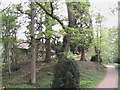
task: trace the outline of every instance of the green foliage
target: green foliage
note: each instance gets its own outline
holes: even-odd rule
[[[120,58],[117,58],[116,63],[120,64]]]
[[[98,62],[101,63],[102,62],[102,58],[100,56],[98,59],[96,55],[94,55],[92,56],[90,61],[94,62]]]
[[[93,33],[92,22],[91,18],[92,19],[90,14],[89,13],[90,3],[85,0],[84,2],[74,2],[70,3],[71,5],[71,9],[74,13],[74,16],[76,21],[76,25],[74,25],[78,28],[68,28],[68,32],[70,33],[72,37],[71,38],[71,42],[70,47],[73,52],[73,49],[75,49],[79,51],[80,53],[81,51],[81,50],[77,48],[82,47],[84,47],[84,50],[88,50],[88,49],[91,45],[93,38]]]
[[[3,36],[7,35],[11,36],[9,35],[15,34],[16,30],[16,29],[20,26],[16,24],[16,21],[19,16],[18,14],[15,14],[15,10],[14,5],[12,6],[9,8],[8,8],[5,10],[4,11],[2,14],[2,32]]]
[[[53,26],[58,23],[57,22],[55,20],[51,19],[51,17],[47,15],[45,17],[45,24],[46,30],[45,34],[46,38],[56,37],[56,33],[55,35],[56,31],[53,30],[52,27]]]
[[[15,66],[18,64],[16,63],[17,64],[13,63],[16,61],[16,52],[15,48],[16,48],[15,46],[17,45],[16,34],[17,34],[17,30],[19,26],[20,25],[16,24],[18,22],[16,22],[18,17],[20,16],[14,12],[17,12],[15,8],[15,5],[12,5],[12,6],[5,9],[2,13],[2,29],[1,27],[2,31],[2,36],[3,50],[4,53],[2,55],[5,61],[5,65],[7,66],[11,64],[11,63],[7,63],[9,62],[13,62],[12,63],[11,69],[10,67],[11,71],[12,69],[16,71],[17,68],[13,66]]]
[[[38,35],[37,33],[37,38],[40,38],[44,36],[42,35],[44,34],[40,33]]]
[[[88,11],[90,7],[90,3],[85,0],[82,2],[82,1],[75,3],[77,2],[72,2],[72,9],[74,10],[74,14],[80,16],[81,12],[83,14],[84,12],[85,14],[87,10]],[[79,13],[78,14],[78,12],[79,12]]]
[[[65,31],[69,34],[72,34],[79,31],[78,30],[77,28],[68,27],[67,26]]]
[[[91,57],[91,61],[94,62],[96,61],[96,56],[95,55]]]
[[[21,4],[18,4],[16,7],[16,9],[21,10],[22,8]]]
[[[16,15],[12,16],[14,15],[8,15],[2,14],[2,25],[4,28],[5,30],[5,26],[7,30],[14,29],[17,27],[18,27],[18,26],[15,21],[16,20],[18,16]],[[6,26],[7,23],[7,28]]]
[[[111,28],[106,28],[106,27],[104,28],[101,26],[103,21],[105,21],[105,17],[99,13],[94,17],[96,21],[96,26],[94,28],[94,33],[93,33],[94,35],[94,39],[92,44],[95,48],[96,45],[98,51],[99,50],[100,50],[100,54],[104,62],[108,62],[110,60],[111,62],[115,62],[113,61],[116,60],[117,56],[118,46],[116,42],[118,37],[117,36],[117,31],[115,27]]]
[[[55,32],[51,30],[47,30],[46,35],[46,37],[52,37],[53,36],[53,32]]]
[[[105,19],[106,18],[102,15],[99,14],[101,13],[98,13],[95,18],[96,19],[96,23],[102,23]]]
[[[52,88],[79,88],[80,75],[78,67],[75,61],[73,60],[63,60],[59,62],[55,67],[54,79],[52,84]]]
[[[73,58],[73,56],[74,56],[72,52],[68,51],[69,52],[63,52],[65,56],[69,59]]]
[[[64,29],[60,29],[58,33],[62,35],[67,35],[67,34]]]

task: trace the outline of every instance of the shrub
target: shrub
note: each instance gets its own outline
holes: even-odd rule
[[[54,78],[52,85],[52,88],[79,88],[80,76],[80,75],[79,71],[78,66],[74,59],[68,59],[70,60],[67,59],[65,60],[60,61],[55,67]]]
[[[116,63],[120,64],[120,58],[116,58],[118,59],[115,59],[115,63]]]
[[[96,56],[94,55],[91,57],[91,61],[94,62],[96,61]]]
[[[94,54],[91,58],[91,61],[94,62],[102,63],[102,58],[100,57],[98,61],[96,54],[95,56]]]

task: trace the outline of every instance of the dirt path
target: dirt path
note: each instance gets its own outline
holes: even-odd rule
[[[110,65],[108,66],[107,67],[106,76],[105,77],[100,83],[97,87],[98,88],[118,88],[118,72],[115,67],[115,66]]]

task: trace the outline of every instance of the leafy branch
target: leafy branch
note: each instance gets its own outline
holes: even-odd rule
[[[51,1],[51,13],[48,12],[44,7],[44,6],[37,2],[35,3],[40,6],[44,11],[45,13],[54,19],[57,20],[64,30],[65,28],[65,27],[63,23],[62,21],[61,23],[61,21],[57,16],[53,15],[53,9],[54,11],[53,6]]]

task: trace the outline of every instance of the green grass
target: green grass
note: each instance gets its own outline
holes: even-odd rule
[[[3,80],[2,83],[3,81],[3,86],[9,87],[8,86],[13,84],[14,87],[14,83],[17,83],[15,82],[11,82],[12,80],[19,77],[23,74],[25,74],[23,72],[19,71],[15,73],[12,73],[9,77],[9,73],[8,72],[6,73],[3,72],[2,75]]]
[[[37,86],[40,86],[40,88],[51,88],[52,83],[52,79],[53,77],[46,76],[48,77],[44,77],[37,80]]]
[[[37,76],[39,76],[37,79],[37,81],[35,85],[31,85],[30,82],[30,75],[20,78],[19,78],[22,74],[26,74],[20,71],[18,71],[10,76],[9,75],[8,73],[3,73],[3,86],[5,86],[7,88],[50,88],[51,86],[53,75],[53,64],[54,64],[56,63],[52,63],[50,67],[39,70],[41,71],[37,73]],[[15,79],[15,78],[18,80],[13,81],[11,81]],[[18,78],[20,79],[17,79]]]
[[[88,69],[86,69],[80,66],[81,75],[80,82],[80,88],[95,88],[100,82],[104,77],[105,75],[105,73],[101,72],[97,71],[99,72]]]
[[[51,67],[45,68],[40,70],[39,74],[38,72],[39,78],[38,76],[37,81],[35,85],[31,85],[29,81],[30,76],[29,75],[25,77],[19,79],[15,81],[8,84],[7,83],[23,74],[24,73],[19,71],[15,73],[10,76],[9,77],[8,73],[3,73],[3,86],[7,87],[8,88],[51,88],[53,77],[53,66]],[[98,83],[103,79],[104,75],[105,74],[101,72],[97,72],[89,69],[84,68],[81,64],[79,64],[80,68],[80,76],[81,74],[80,81],[80,88],[95,88]],[[56,62],[51,63],[54,64],[56,64]]]
[[[52,83],[52,77],[50,76],[46,76],[45,74],[45,76],[38,78],[36,84],[35,85],[31,85],[29,81],[29,77],[22,78],[14,82],[10,83],[4,87],[11,88],[50,88]],[[7,78],[7,81],[10,81],[12,78],[8,80]],[[14,77],[15,77],[15,76],[14,75]]]
[[[94,88],[99,84],[102,79],[103,79],[104,75],[103,73],[98,73],[94,72],[94,74],[92,70],[90,74],[92,75],[90,76],[85,78],[84,76],[84,80],[83,78],[80,82],[80,87],[83,88]]]

